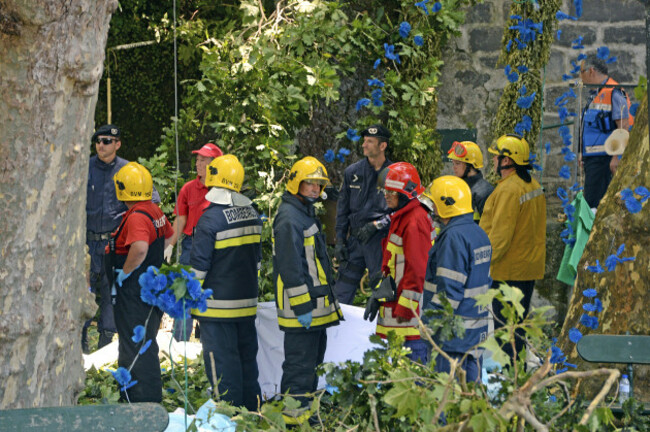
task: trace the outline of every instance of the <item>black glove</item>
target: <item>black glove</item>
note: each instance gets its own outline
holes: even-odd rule
[[[349,258],[349,253],[346,246],[343,241],[341,241],[336,243],[334,255],[337,261],[340,266],[346,264]]]
[[[367,302],[363,317],[365,320],[374,321],[378,313],[380,305],[379,300],[375,299],[373,295],[368,298]]]
[[[369,285],[372,291],[376,290],[378,287],[383,277],[383,273],[380,271],[376,271],[373,275],[369,275],[368,279]]]
[[[369,242],[369,240],[378,232],[378,228],[374,222],[369,222],[360,228],[356,234],[357,238],[361,244],[365,244]]]

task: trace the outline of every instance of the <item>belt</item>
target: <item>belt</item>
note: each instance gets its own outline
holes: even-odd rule
[[[91,231],[88,230],[87,233],[87,238],[86,236],[87,241],[106,241],[110,239],[111,237],[111,232],[101,233],[95,233]]]

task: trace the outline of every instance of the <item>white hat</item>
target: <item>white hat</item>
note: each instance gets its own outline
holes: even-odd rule
[[[613,131],[604,143],[605,151],[608,155],[619,155],[623,154],[629,138],[629,132],[625,129],[620,128]]]

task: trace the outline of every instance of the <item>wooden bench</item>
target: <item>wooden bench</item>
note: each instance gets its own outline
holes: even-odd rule
[[[586,335],[579,340],[577,344],[577,351],[581,358],[588,362],[597,363],[627,364],[627,373],[630,383],[630,397],[634,396],[634,376],[633,365],[638,364],[650,364],[650,336],[632,335]],[[646,403],[644,414],[650,414],[650,406]],[[620,408],[620,404],[614,404],[612,411]]]
[[[83,432],[94,431],[137,432],[161,432],[166,429],[169,421],[168,413],[160,404],[152,403],[136,403],[128,404],[92,405],[0,410],[0,432],[17,432],[21,431],[36,432]]]

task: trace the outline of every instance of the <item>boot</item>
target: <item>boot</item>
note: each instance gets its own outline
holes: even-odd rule
[[[106,330],[102,330],[100,333],[98,341],[98,349],[100,349],[105,346],[111,343],[114,335],[115,335],[115,332]]]

